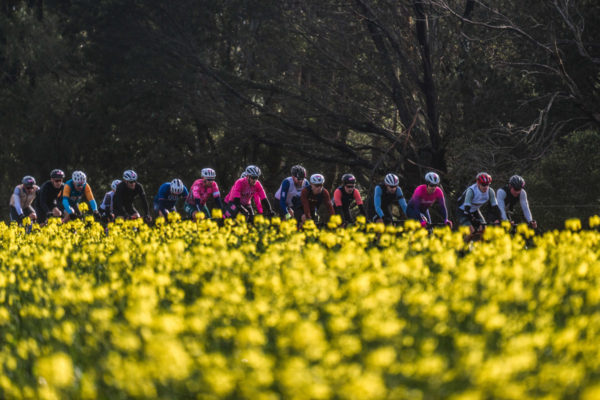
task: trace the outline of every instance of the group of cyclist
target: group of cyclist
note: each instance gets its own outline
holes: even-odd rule
[[[226,196],[222,200],[214,168],[201,169],[201,177],[194,182],[189,190],[179,178],[161,184],[153,200],[153,209],[157,215],[165,217],[176,209],[177,201],[183,199],[185,216],[194,219],[202,212],[206,218],[212,218],[208,202],[213,199],[215,208],[221,209],[224,218],[234,218],[240,213],[251,219],[255,213],[269,215],[279,214],[283,219],[295,218],[300,227],[308,220],[318,218],[318,209],[323,208],[328,216],[339,214],[344,224],[355,222],[351,210],[355,204],[359,213],[372,222],[393,223],[393,206],[397,205],[408,219],[418,220],[424,227],[433,223],[429,210],[436,202],[440,208],[443,224],[452,227],[440,182],[440,176],[434,172],[429,172],[424,175],[425,183],[417,187],[408,202],[401,189],[398,175],[389,172],[381,182],[375,186],[366,210],[354,175],[347,173],[341,177],[341,185],[335,188],[332,196],[324,186],[326,177],[318,173],[308,176],[305,168],[299,164],[291,167],[291,176],[284,179],[274,196],[276,200],[274,210],[259,179],[261,175],[261,168],[250,164],[235,182]],[[25,176],[20,184],[16,186],[10,199],[10,219],[20,223],[26,217],[43,225],[49,217],[61,218],[63,223],[82,215],[78,205],[83,201],[87,202],[92,213],[98,219],[108,223],[120,217],[128,219],[143,218],[147,222],[151,222],[150,209],[143,186],[138,181],[138,174],[132,170],[125,170],[121,179],[112,181],[111,190],[106,193],[101,204],[97,205],[85,173],[75,170],[67,181],[63,170],[55,169],[50,172],[50,179],[39,186],[31,175]],[[486,225],[486,219],[481,212],[481,207],[487,203],[491,204],[492,220],[496,223],[508,219],[508,214],[518,202],[530,227],[537,228],[528,204],[524,178],[517,175],[512,176],[507,184],[496,192],[490,187],[493,178],[485,171],[476,175],[475,183],[469,186],[458,199],[457,218],[460,226],[470,226],[472,232]],[[137,197],[142,205],[141,214],[133,205]]]

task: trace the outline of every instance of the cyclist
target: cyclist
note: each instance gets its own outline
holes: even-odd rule
[[[209,198],[212,197],[219,209],[223,209],[219,187],[215,180],[216,178],[216,172],[210,168],[205,168],[201,170],[201,179],[196,180],[192,185],[190,193],[186,199],[185,206],[185,210],[189,218],[195,219],[196,215],[199,211],[203,212],[206,218],[211,218],[211,213],[207,205]]]
[[[75,217],[81,217],[81,212],[78,205],[84,197],[93,213],[96,218],[99,218],[99,214],[96,203],[91,188],[87,183],[87,179],[86,174],[81,171],[74,171],[72,175],[72,179],[68,180],[64,185],[62,195],[62,204],[64,211],[62,222],[65,223]]]
[[[520,175],[513,175],[509,180],[508,184],[497,190],[497,200],[501,215],[502,220],[508,220],[507,214],[507,210],[512,212],[517,201],[520,203],[523,214],[528,224],[533,228],[537,228],[537,222],[533,218],[529,206],[526,193],[524,189],[525,181]]]
[[[252,198],[259,214],[264,214],[273,215],[272,207],[267,198],[263,187],[258,180],[261,174],[260,168],[254,165],[249,165],[245,171],[247,175],[245,178],[241,178],[236,181],[228,194],[225,198],[225,217],[235,217],[240,211],[247,217],[251,218],[255,215],[251,205]]]
[[[48,217],[62,217],[61,202],[59,202],[64,185],[65,173],[59,169],[55,169],[51,171],[49,180],[42,184],[36,198],[35,204],[36,212],[38,216],[38,223],[43,224],[47,221]]]
[[[406,216],[407,204],[402,191],[399,185],[399,180],[398,176],[392,173],[388,173],[385,177],[383,182],[379,184],[375,187],[373,199],[369,203],[369,214],[374,222],[392,223],[393,219],[391,207],[396,201]]]
[[[359,214],[365,216],[365,211],[362,198],[359,191],[356,188],[356,179],[354,175],[347,173],[342,176],[342,185],[335,189],[333,195],[333,201],[336,214],[341,215],[344,224],[353,223],[354,220],[350,212],[350,208],[353,200],[359,209]]]
[[[120,217],[134,219],[140,218],[140,214],[135,208],[133,203],[136,196],[140,198],[142,204],[145,222],[151,222],[152,218],[149,213],[149,207],[143,187],[138,181],[137,183],[138,176],[136,172],[132,170],[126,170],[123,174],[123,180],[117,187],[113,199],[113,209],[116,217]]]
[[[284,179],[274,196],[278,201],[280,216],[287,219],[294,217],[294,208],[301,206],[300,195],[303,188],[308,187],[309,183],[306,177],[306,169],[300,165],[296,165],[291,168],[291,176]]]
[[[169,213],[176,211],[176,203],[179,198],[186,198],[189,194],[188,190],[180,179],[176,178],[169,182],[163,183],[160,187],[158,192],[153,201],[154,210],[157,214],[166,218]]]
[[[459,224],[462,226],[469,226],[472,234],[476,230],[483,231],[483,225],[487,223],[481,212],[480,208],[488,202],[491,204],[493,213],[496,218],[494,223],[499,223],[501,216],[494,190],[490,186],[493,178],[485,172],[480,172],[476,177],[476,182],[467,188],[458,199],[458,212]]]
[[[32,205],[32,204],[36,197],[39,188],[36,184],[35,179],[31,176],[28,175],[22,178],[22,183],[16,186],[15,187],[10,199],[10,220],[18,222],[20,224],[25,217],[29,217],[33,221],[37,220],[37,215]]]
[[[452,228],[452,222],[448,219],[448,215],[443,192],[439,186],[440,184],[440,178],[438,174],[434,172],[428,172],[425,176],[426,183],[417,187],[408,203],[406,213],[408,218],[420,221],[423,226],[431,223],[431,217],[428,209],[436,202],[440,205],[442,212],[444,223]]]
[[[301,226],[307,219],[316,220],[318,208],[323,204],[326,205],[329,215],[330,216],[335,214],[332,204],[329,192],[323,187],[325,179],[322,174],[314,174],[309,178],[310,186],[303,189],[300,196],[301,202],[300,206],[295,208],[294,213],[295,217]]]
[[[115,192],[117,187],[121,182],[121,180],[117,179],[112,181],[111,186],[111,190],[106,193],[101,204],[99,208],[101,216],[104,222],[114,221],[115,218],[114,213],[113,201]]]

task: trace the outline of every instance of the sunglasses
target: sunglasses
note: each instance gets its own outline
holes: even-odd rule
[[[484,185],[484,183],[480,183],[481,186],[485,187],[489,186],[489,183],[485,183]]]
[[[248,176],[248,178],[254,180],[258,180],[258,176]]]
[[[318,187],[323,187],[323,184],[312,184],[313,186]]]
[[[28,190],[32,190],[35,188],[32,186],[26,186],[25,189]]]
[[[59,179],[55,178],[51,180],[54,182],[59,183],[63,181],[63,179],[57,178]]]
[[[355,188],[355,185],[345,185],[345,187],[351,189]]]

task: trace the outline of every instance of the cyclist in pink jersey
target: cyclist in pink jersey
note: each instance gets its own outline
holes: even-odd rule
[[[185,211],[190,218],[194,219],[199,211],[201,211],[205,214],[206,218],[211,218],[211,214],[207,205],[208,201],[211,197],[213,198],[217,207],[223,210],[223,206],[218,185],[215,180],[216,176],[216,172],[210,168],[204,168],[201,172],[201,179],[196,180],[192,185],[190,192],[186,199],[185,206]]]
[[[255,215],[250,202],[254,200],[255,206],[259,214],[273,215],[273,210],[266,196],[264,189],[258,179],[261,173],[259,167],[250,164],[245,171],[247,176],[236,181],[228,194],[225,198],[225,217],[235,217],[240,212],[250,219]]]
[[[406,213],[408,218],[420,221],[422,225],[431,224],[431,217],[428,209],[436,202],[440,205],[442,212],[444,223],[452,228],[452,222],[448,219],[448,215],[443,192],[439,187],[440,181],[439,175],[434,172],[430,172],[425,175],[426,184],[421,185],[416,188],[407,206]]]

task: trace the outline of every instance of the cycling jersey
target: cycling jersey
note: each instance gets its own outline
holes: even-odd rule
[[[521,189],[519,196],[513,196],[508,185],[507,185],[502,188],[498,189],[497,198],[498,204],[500,211],[502,220],[507,220],[508,218],[506,212],[507,208],[511,211],[513,210],[516,203],[519,201],[525,218],[529,224],[533,219],[528,203],[526,191],[523,189]]]
[[[16,221],[18,217],[24,215],[28,215],[35,211],[31,206],[36,197],[39,188],[37,185],[33,185],[34,190],[28,192],[25,188],[23,184],[15,186],[13,193],[10,198],[11,219]]]
[[[213,197],[217,203],[219,207],[221,207],[220,194],[219,187],[215,181],[210,181],[209,180],[210,184],[207,188],[205,179],[198,179],[192,185],[190,194],[186,197],[186,203],[192,205],[196,205],[198,202],[200,206],[205,205],[210,197]]]
[[[490,186],[486,192],[482,192],[478,187],[477,182],[466,189],[460,197],[458,201],[459,205],[459,209],[464,212],[465,211],[472,213],[479,210],[479,208],[485,204],[489,201],[492,206],[498,206],[494,190]]]
[[[333,196],[333,202],[335,209],[336,213],[342,216],[344,222],[350,223],[354,221],[350,213],[350,208],[353,200],[359,208],[360,215],[365,215],[365,212],[363,204],[362,198],[358,189],[354,188],[350,194],[346,192],[345,187],[342,185],[335,189]]]
[[[279,205],[281,210],[284,215],[290,207],[293,209],[295,204],[294,199],[298,200],[304,187],[309,187],[310,185],[307,179],[303,179],[298,187],[294,182],[293,176],[288,178],[284,179],[281,184],[274,197],[279,201]]]
[[[97,211],[97,205],[95,200],[90,186],[86,182],[81,190],[77,190],[72,179],[65,183],[63,188],[62,205],[64,209],[67,214],[71,214],[75,211],[73,209],[79,210],[77,206],[85,196],[86,201],[87,200],[92,211]]]
[[[335,214],[332,204],[330,194],[324,187],[319,194],[314,194],[310,186],[303,189],[300,197],[301,201],[302,209],[298,209],[297,213],[295,209],[295,214],[296,218],[300,218],[303,212],[307,220],[316,217],[316,211],[322,205],[320,204],[325,204],[328,210],[330,216]]]
[[[61,192],[62,192],[64,186],[61,182],[61,186],[57,189],[50,180],[42,184],[36,199],[36,208],[38,211],[38,217],[42,218],[52,211],[55,207],[59,207],[59,200],[62,196]]]
[[[236,181],[228,194],[225,198],[225,203],[232,203],[235,198],[239,198],[241,206],[249,206],[251,203],[252,198],[258,211],[261,215],[263,212],[263,208],[260,200],[266,199],[266,194],[260,182],[258,181],[251,185],[247,178],[241,178]]]
[[[114,194],[115,192],[111,190],[106,193],[100,206],[99,207],[100,210],[104,212],[113,212],[113,202]]]
[[[407,216],[412,219],[419,220],[421,219],[421,215],[425,215],[429,223],[431,223],[431,217],[428,209],[435,203],[438,202],[441,208],[444,221],[447,221],[447,211],[443,192],[440,187],[436,187],[434,192],[430,194],[427,190],[427,185],[424,184],[417,187],[407,205]]]
[[[160,211],[163,215],[166,214],[166,211],[175,211],[175,206],[178,199],[182,198],[186,198],[189,194],[188,189],[184,186],[182,194],[176,195],[171,193],[171,182],[166,182],[161,185],[157,194],[154,198],[154,209],[156,212]]]
[[[135,182],[135,187],[132,189],[129,188],[126,181],[122,181],[117,187],[113,199],[113,209],[116,216],[130,216],[138,213],[133,204],[134,199],[137,195],[141,200],[145,216],[149,215],[149,211],[148,202],[143,187],[139,182]]]
[[[372,199],[369,203],[369,214],[371,219],[376,217],[391,220],[392,216],[390,207],[394,202],[398,202],[399,205],[404,213],[406,214],[407,203],[399,186],[397,187],[395,192],[389,193],[384,182],[375,186],[374,195]]]

